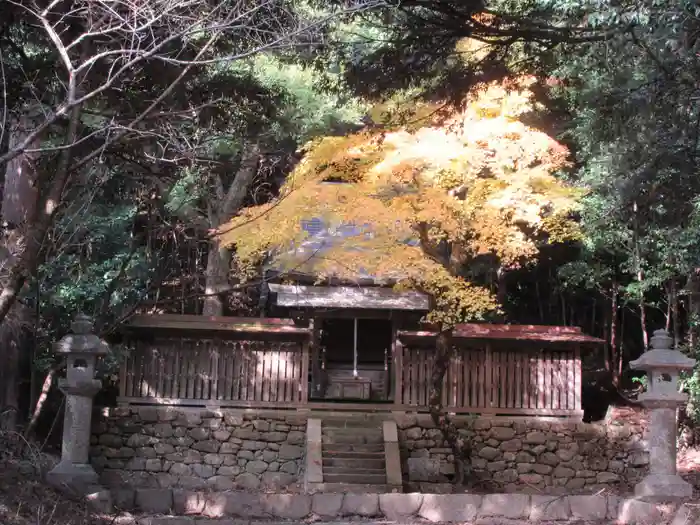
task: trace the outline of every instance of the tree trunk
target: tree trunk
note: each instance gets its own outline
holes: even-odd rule
[[[208,220],[212,230],[216,229],[233,217],[241,208],[256,176],[261,154],[260,148],[257,144],[253,144],[248,147],[244,148],[239,168],[227,191],[224,191],[223,181],[219,175],[216,179],[217,195],[217,202],[210,209]],[[229,274],[232,254],[230,250],[221,246],[216,238],[210,240],[206,270],[205,291],[202,314],[206,316],[219,316],[224,314],[224,295],[229,288]]]
[[[617,340],[618,324],[618,284],[616,280],[614,280],[611,287],[611,309],[610,332],[610,350],[609,354],[610,358],[610,368],[612,372],[612,381],[614,386],[619,386],[618,361],[618,344]]]
[[[682,333],[680,313],[678,288],[676,280],[675,278],[670,281],[670,288],[671,312],[673,332],[674,342],[676,348],[682,343]]]
[[[648,350],[649,343],[649,339],[647,331],[647,314],[646,309],[644,292],[641,288],[644,281],[644,275],[641,269],[637,273],[638,283],[639,281],[640,286],[639,309],[640,313],[640,325],[644,351]]]
[[[12,271],[21,259],[28,234],[31,230],[31,220],[34,214],[38,196],[37,185],[38,179],[36,169],[38,154],[23,153],[8,162],[4,180],[2,207],[3,221],[7,224],[3,234],[0,258],[0,266],[5,270],[0,277],[4,293],[10,286],[15,296],[20,293],[20,288],[12,280]],[[19,408],[22,350],[27,345],[26,328],[31,321],[31,313],[28,307],[12,302],[6,307],[6,315],[0,320],[0,342],[2,350],[0,356],[0,429],[12,430],[16,427]],[[34,127],[34,117],[30,112],[13,124],[10,131],[9,148],[21,143]]]
[[[224,313],[225,292],[230,288],[228,279],[230,266],[231,256],[230,250],[221,247],[219,241],[213,240],[209,243],[207,263],[205,274],[205,295],[203,303],[202,315],[207,316],[222,316]]]
[[[453,354],[452,349],[452,330],[441,330],[436,341],[436,347],[431,378],[431,383],[429,405],[430,414],[433,422],[442,433],[444,439],[452,451],[454,457],[455,471],[455,484],[459,485],[463,484],[467,471],[467,465],[470,464],[471,450],[470,443],[461,436],[456,426],[445,412],[442,402],[444,380]]]

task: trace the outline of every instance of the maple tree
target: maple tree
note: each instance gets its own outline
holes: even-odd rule
[[[282,187],[278,200],[245,210],[219,230],[223,244],[236,247],[237,262],[245,278],[251,278],[271,256],[283,270],[313,274],[322,282],[329,278],[351,280],[366,274],[396,286],[422,290],[433,296],[436,303],[427,320],[444,326],[485,317],[498,311],[497,297],[487,285],[466,279],[470,265],[485,260],[503,272],[535,261],[539,244],[573,240],[580,234],[572,216],[580,191],[561,182],[555,174],[568,167],[568,149],[542,131],[527,125],[518,118],[534,110],[533,77],[520,78],[480,85],[471,90],[462,109],[454,105],[422,101],[409,106],[393,100],[377,106],[370,114],[375,125],[347,136],[322,138],[306,146],[308,152]],[[357,232],[329,245],[320,256],[309,256],[308,251],[279,248],[302,245],[310,236],[303,223],[314,217],[340,228],[350,225]]]

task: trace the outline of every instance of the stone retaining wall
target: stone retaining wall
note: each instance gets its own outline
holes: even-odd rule
[[[94,416],[91,443],[91,462],[100,475],[102,483],[109,487],[179,487],[191,489],[211,488],[217,490],[241,489],[246,490],[277,490],[281,488],[294,489],[301,478],[305,442],[306,416],[294,413],[260,411],[254,414],[241,411],[223,410],[181,409],[169,407],[132,407],[108,409]]]
[[[591,424],[570,422],[546,421],[540,418],[522,419],[494,418],[462,419],[457,421],[460,433],[473,444],[472,463],[474,474],[483,490],[512,492],[579,493],[595,492],[612,486],[624,490],[629,489],[646,475],[649,461],[646,442],[647,416],[642,410],[616,409],[609,415],[608,422]],[[454,471],[452,452],[441,439],[441,433],[427,416],[396,416],[402,452],[402,471],[410,487],[423,491],[450,490],[446,483]]]
[[[102,483],[109,487],[124,487],[278,491],[301,492],[302,487],[307,415],[301,412],[262,410],[211,410],[170,407],[130,407],[105,410],[93,419],[91,461],[101,475]],[[473,467],[478,483],[471,489],[484,492],[585,493],[611,487],[625,493],[646,474],[648,459],[645,440],[646,416],[642,411],[619,410],[612,414],[610,423],[589,424],[551,421],[534,418],[459,418],[460,431],[473,445]],[[398,426],[405,488],[422,492],[451,492],[450,477],[454,470],[451,454],[427,415],[393,414]]]
[[[604,495],[556,496],[512,494],[491,494],[487,495],[457,494],[444,495],[415,493],[407,494],[258,494],[231,492],[212,493],[162,489],[113,490],[114,504],[122,510],[154,514],[171,514],[182,517],[214,519],[219,518],[235,518],[269,520],[323,520],[369,518],[382,518],[400,523],[420,519],[430,522],[471,522],[493,518],[503,520],[527,520],[531,522],[587,520],[598,522],[616,519],[618,524],[636,525],[667,522],[676,512],[678,505],[658,505],[637,500]],[[158,521],[138,521],[145,524],[168,523],[167,518],[145,518]]]

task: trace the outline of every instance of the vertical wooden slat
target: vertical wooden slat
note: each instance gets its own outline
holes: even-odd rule
[[[167,347],[163,349],[161,356],[162,378],[161,382],[162,386],[159,397],[164,398],[172,398],[171,385],[172,387],[172,376],[171,371],[172,361],[172,357],[174,350],[175,343],[173,340]]]
[[[173,391],[178,398],[184,397],[182,391],[182,385],[184,382],[183,378],[182,365],[182,341],[181,339],[175,347],[174,379]]]
[[[287,402],[291,401],[290,392],[290,380],[291,382],[290,374],[292,366],[291,360],[293,357],[289,352],[285,352],[284,357],[284,361],[282,364],[282,374],[281,397],[282,401]]]
[[[552,409],[552,352],[548,351],[544,351],[544,389],[545,409]]]
[[[523,408],[523,358],[525,354],[517,351],[514,355],[515,391],[514,408]]]
[[[545,388],[544,384],[545,378],[545,360],[544,351],[540,350],[537,355],[537,408],[545,408]]]
[[[279,363],[281,359],[284,354],[283,348],[281,347],[272,353],[270,358],[271,360],[270,369],[271,373],[270,378],[270,388],[269,397],[270,401],[274,402],[278,402],[278,398],[279,370]]]
[[[240,383],[240,400],[247,401],[248,399],[248,391],[252,381],[249,368],[250,368],[250,354],[247,340],[240,343],[241,368]]]
[[[484,407],[487,408],[494,406],[491,393],[492,387],[492,352],[491,345],[487,344],[485,348],[484,376]]]
[[[219,349],[218,341],[213,339],[210,343],[211,375],[211,386],[209,398],[213,400],[222,400],[222,392],[219,391],[219,373],[220,359],[221,355]],[[223,381],[220,389],[223,391]]]
[[[404,371],[402,381],[403,394],[402,396],[404,404],[410,405],[414,404],[411,395],[412,372],[413,354],[413,349],[409,347],[405,347],[404,354]]]
[[[404,349],[403,345],[399,339],[395,331],[394,333],[393,355],[394,361],[394,374],[395,378],[393,388],[394,404],[399,405],[403,404],[403,373],[404,361],[403,357]]]
[[[277,344],[272,345],[269,343],[265,343],[259,342],[262,366],[261,371],[261,383],[259,400],[269,402],[270,363],[270,356]]]
[[[243,369],[242,365],[243,361],[243,354],[242,347],[239,341],[231,343],[230,347],[232,358],[232,376],[231,399],[234,400],[241,400],[241,387],[243,375]]]
[[[504,364],[506,383],[506,387],[505,406],[508,408],[513,408],[515,395],[514,396],[515,382],[515,370],[512,351],[510,350],[504,352],[505,356],[505,366]]]
[[[575,388],[574,393],[574,409],[580,412],[581,408],[581,390],[582,386],[581,381],[582,374],[581,363],[581,356],[580,347],[576,347],[574,351],[574,384]]]
[[[310,346],[308,341],[304,341],[302,345],[301,360],[302,358],[301,377],[301,382],[300,401],[305,402],[309,400],[308,390],[309,382],[309,372],[310,350]]]
[[[465,365],[467,369],[467,373],[469,374],[469,391],[464,393],[467,396],[469,401],[467,405],[470,408],[474,408],[478,407],[478,390],[477,390],[479,383],[479,366],[481,353],[481,349],[472,349],[465,355],[468,355],[468,361]]]
[[[289,354],[289,361],[291,365],[288,370],[289,377],[288,386],[287,397],[290,402],[296,401],[297,379],[297,369],[296,354]]]
[[[124,361],[122,377],[120,379],[123,389],[121,395],[125,397],[133,397],[134,394],[131,387],[134,383],[134,353],[136,353],[136,342],[130,341],[128,345],[128,352],[124,357]]]
[[[150,354],[150,345],[147,345],[144,349],[143,353],[141,354],[139,386],[140,390],[140,397],[148,397],[148,387],[147,378],[148,370],[147,365]]]
[[[197,349],[195,361],[195,376],[194,395],[195,399],[202,399],[204,395],[205,377],[206,379],[205,366],[205,359],[208,357],[204,341],[196,340],[196,347]]]
[[[492,350],[491,365],[491,370],[490,372],[491,380],[490,384],[491,390],[489,395],[492,407],[500,407],[500,398],[499,394],[500,380],[500,362],[501,352],[497,350]]]
[[[524,351],[521,355],[521,359],[520,361],[522,369],[522,408],[530,408],[531,398],[530,392],[531,384],[530,355],[529,351]]]
[[[187,340],[186,353],[182,356],[185,358],[187,374],[186,389],[185,397],[189,399],[194,399],[195,383],[195,365],[196,349],[190,340]]]
[[[575,410],[575,399],[574,392],[575,388],[574,373],[574,354],[570,352],[567,352],[566,357],[566,410]]]
[[[258,340],[251,343],[255,349],[254,356],[255,354],[255,376],[254,401],[262,401],[262,393],[265,374],[265,370],[264,353],[265,355],[264,347]]]
[[[553,409],[561,409],[562,376],[561,378],[561,352],[554,352],[554,360],[553,367],[554,365],[553,378],[554,387],[553,392]]]

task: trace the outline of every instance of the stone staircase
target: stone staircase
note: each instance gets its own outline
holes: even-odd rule
[[[321,465],[320,473],[323,481],[315,484],[311,489],[314,492],[355,493],[374,493],[401,492],[400,464],[398,458],[398,443],[391,439],[387,443],[387,426],[396,425],[392,422],[385,422],[380,419],[324,418],[321,424],[319,458]],[[388,458],[391,463],[388,469],[387,462]]]

